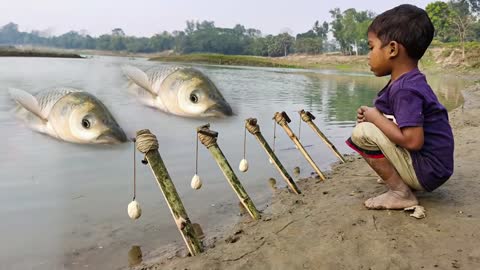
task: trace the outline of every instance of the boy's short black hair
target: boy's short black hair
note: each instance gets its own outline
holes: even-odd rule
[[[419,60],[424,54],[433,39],[434,31],[434,27],[428,15],[424,10],[413,5],[403,4],[387,11],[377,16],[369,26],[368,31],[376,34],[381,41],[383,46],[387,45],[391,41],[396,41],[405,47],[408,55],[412,58]]]

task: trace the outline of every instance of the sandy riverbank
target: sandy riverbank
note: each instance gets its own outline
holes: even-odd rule
[[[417,193],[420,203],[427,209],[426,218],[416,220],[403,211],[381,211],[367,210],[363,205],[364,200],[385,190],[384,186],[375,182],[376,176],[358,155],[348,156],[348,163],[335,166],[324,183],[316,179],[306,179],[298,182],[303,195],[294,195],[283,189],[277,191],[270,206],[264,210],[262,221],[253,222],[247,217],[221,238],[213,239],[207,235],[205,242],[210,246],[198,257],[178,257],[185,248],[181,245],[167,252],[145,255],[150,258],[135,268],[147,270],[160,269],[457,269],[480,269],[480,206],[476,199],[480,197],[479,174],[480,140],[476,135],[479,129],[480,121],[476,116],[480,114],[480,83],[463,91],[466,99],[464,106],[450,113],[450,120],[454,129],[456,147],[455,154],[455,173],[447,183],[432,193]]]

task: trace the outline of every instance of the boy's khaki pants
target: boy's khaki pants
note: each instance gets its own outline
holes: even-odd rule
[[[384,133],[373,124],[368,122],[363,122],[358,124],[353,130],[351,138],[347,142],[348,145],[365,157],[370,158],[380,158],[384,157],[387,158],[397,171],[404,182],[410,187],[415,190],[423,190],[423,189],[418,180],[413,165],[411,156],[408,150],[396,145],[388,139]]]

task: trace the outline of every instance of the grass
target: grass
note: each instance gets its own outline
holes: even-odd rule
[[[148,59],[154,61],[177,62],[181,62],[202,63],[206,64],[227,65],[250,66],[272,67],[291,68],[302,68],[306,67],[296,63],[293,63],[279,59],[264,57],[237,55],[209,54],[203,53],[193,53],[195,54],[175,55],[159,56]]]

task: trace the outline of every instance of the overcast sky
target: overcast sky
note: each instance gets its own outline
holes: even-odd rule
[[[0,0],[1,13],[0,20],[0,27],[12,21],[18,24],[21,31],[42,30],[47,30],[56,35],[72,30],[78,31],[86,30],[88,34],[95,36],[106,33],[110,33],[112,29],[117,27],[122,28],[127,35],[144,36],[149,36],[163,31],[184,30],[186,20],[205,20],[214,21],[216,26],[230,28],[237,24],[241,24],[248,28],[260,29],[265,34],[276,34],[287,31],[294,35],[308,31],[316,20],[331,22],[329,10],[338,7],[343,11],[348,8],[354,8],[358,10],[370,10],[378,14],[399,4],[410,3],[422,8],[435,0],[413,0],[409,1],[391,0],[387,1],[359,0],[315,0],[238,0],[234,1],[224,0],[132,0],[128,1],[124,0]]]

